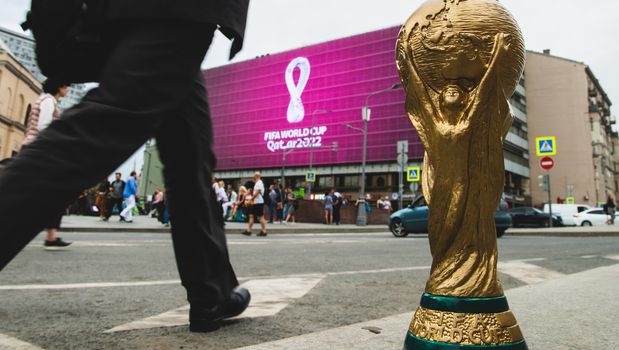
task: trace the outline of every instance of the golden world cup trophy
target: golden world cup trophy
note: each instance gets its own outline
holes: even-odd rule
[[[513,93],[524,69],[525,51],[522,34],[512,15],[497,0],[428,0],[410,17],[400,32],[397,44],[397,65],[407,94],[406,110],[426,149],[422,180],[424,197],[429,205],[429,240],[433,261],[425,292],[408,331],[404,349],[487,349],[520,350],[527,349],[522,333],[510,309],[497,276],[497,235],[493,216],[501,200],[504,183],[503,142],[513,120],[508,100]]]

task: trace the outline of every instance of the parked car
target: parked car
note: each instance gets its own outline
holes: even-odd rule
[[[577,214],[573,214],[573,220],[577,226],[605,226],[609,216],[602,208],[593,208]],[[615,225],[619,225],[619,214],[615,213]]]
[[[552,204],[552,213],[557,216],[561,217],[563,224],[567,226],[572,226],[577,224],[574,221],[574,214],[580,213],[593,208],[587,205],[579,204]],[[545,203],[543,212],[549,213],[549,205]]]
[[[409,234],[420,233],[428,233],[428,219],[429,209],[423,196],[416,200],[408,207],[394,213],[389,217],[388,224],[392,234],[396,237],[405,237]],[[507,207],[506,203],[502,202],[495,214],[495,221],[497,232],[497,237],[502,237],[507,229],[511,227],[512,221],[512,217],[506,212]]]
[[[528,207],[519,207],[517,208],[513,208],[509,210],[510,216],[511,214],[513,227],[549,227],[550,225],[549,221],[550,217],[550,214],[542,212],[542,211],[536,208]],[[561,217],[556,215],[552,215],[553,226],[564,226]]]

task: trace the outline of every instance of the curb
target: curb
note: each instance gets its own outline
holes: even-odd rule
[[[323,234],[346,233],[390,233],[387,227],[362,227],[360,228],[345,228],[341,229],[325,228],[274,228],[268,229],[268,234]],[[72,232],[76,233],[80,232],[95,233],[157,233],[166,234],[171,232],[169,228],[141,228],[137,227],[133,228],[129,227],[64,227],[59,230],[59,232]],[[225,234],[240,234],[243,228],[237,229],[227,229],[225,229]]]
[[[573,238],[582,237],[619,237],[619,231],[595,231],[573,232],[551,231],[531,231],[511,232],[508,230],[504,236],[512,236],[535,237],[575,237]]]

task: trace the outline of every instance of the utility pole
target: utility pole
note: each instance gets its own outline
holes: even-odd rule
[[[398,165],[400,166],[398,180],[399,178],[399,192],[398,190],[399,198],[399,209],[403,208],[404,183],[403,175],[405,171],[406,166],[408,163],[408,140],[402,141],[397,141],[397,157]]]
[[[548,174],[546,174],[546,179],[548,191],[549,215],[549,227],[553,227],[553,223],[552,204],[551,190],[550,179],[550,175]]]
[[[359,200],[358,213],[356,223],[359,226],[367,226],[367,215],[365,207],[366,201],[365,185],[366,183],[366,172],[367,150],[367,144],[368,122],[370,121],[371,111],[369,107],[369,101],[371,97],[379,94],[388,92],[402,87],[402,83],[396,83],[386,89],[374,92],[368,95],[365,100],[365,104],[362,110],[362,119],[364,124],[363,129],[363,146],[362,169],[362,173],[360,183],[361,191]],[[349,128],[356,129],[356,128],[349,126]]]

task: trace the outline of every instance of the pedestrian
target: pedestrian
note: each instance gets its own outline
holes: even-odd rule
[[[387,210],[388,212],[392,212],[393,208],[392,207],[391,201],[390,201],[388,196],[386,196],[385,195],[384,200],[380,201],[379,199],[380,204],[377,204],[378,206],[384,210]]]
[[[186,290],[189,303],[189,330],[196,332],[208,332],[218,329],[225,319],[241,314],[249,304],[250,294],[246,289],[240,287],[230,262],[221,215],[208,182],[215,167],[215,156],[212,150],[213,134],[201,65],[217,29],[233,40],[231,57],[241,49],[249,0],[184,1],[173,4],[167,0],[106,0],[104,6],[89,6],[66,15],[83,16],[93,26],[71,25],[71,30],[82,28],[106,28],[92,35],[67,34],[69,38],[86,37],[89,44],[100,43],[100,54],[86,65],[99,85],[87,94],[78,105],[64,112],[63,118],[46,129],[39,138],[26,148],[0,173],[0,270],[39,233],[49,218],[60,213],[79,191],[94,184],[138,150],[149,139],[156,138],[165,178],[175,251],[181,281]],[[57,28],[57,18],[49,19],[45,14],[33,13],[29,24],[36,29],[41,22]],[[39,46],[55,49],[56,45]],[[57,2],[61,5],[74,2]]]
[[[324,207],[325,215],[325,223],[330,226],[333,222],[333,198],[330,191],[326,191],[328,192],[325,192]]]
[[[133,210],[136,206],[137,187],[136,176],[136,172],[132,171],[126,183],[125,188],[123,194],[125,206],[123,210],[120,214],[120,222],[133,223]]]
[[[293,226],[296,222],[296,211],[298,207],[298,202],[294,193],[290,188],[290,191],[287,191],[286,212],[286,216],[287,214],[285,221],[286,225],[291,219]]]
[[[28,117],[28,123],[26,131],[26,137],[22,145],[24,147],[34,142],[44,130],[54,122],[60,119],[60,113],[58,107],[58,101],[67,95],[68,91],[68,84],[55,79],[47,79],[43,86],[43,92],[35,103]],[[49,250],[58,250],[69,246],[72,242],[67,242],[57,236],[57,231],[60,227],[62,219],[62,211],[52,217],[47,219],[45,227],[48,231],[44,243],[44,249]],[[44,191],[41,193],[48,193]]]
[[[269,188],[268,196],[266,197],[265,198],[265,205],[268,206],[269,210],[270,218],[268,222],[268,223],[272,224],[277,218],[276,208],[277,202],[276,184],[271,184]]]
[[[607,221],[607,225],[614,225],[615,219],[615,214],[616,204],[612,194],[609,193],[607,196],[607,200],[605,204],[606,212],[608,220]]]
[[[167,223],[165,219],[165,209],[164,194],[162,190],[158,188],[157,188],[154,195],[152,204],[157,213],[157,215],[158,221],[165,225]]]
[[[110,182],[105,177],[100,183],[97,188],[95,203],[96,208],[97,207],[99,214],[99,221],[108,221],[107,216],[108,200],[110,189]]]
[[[277,214],[277,222],[278,220],[281,225],[283,222],[284,217],[283,214],[283,210],[284,200],[285,198],[283,189],[281,184],[277,184],[279,185],[275,185],[276,197],[275,199],[276,203],[275,209]]]
[[[248,229],[241,233],[247,236],[251,236],[252,232],[253,225],[256,219],[260,222],[261,230],[258,236],[261,237],[267,236],[266,222],[264,216],[264,208],[265,204],[264,200],[264,196],[265,189],[263,181],[261,179],[261,172],[256,172],[254,176],[254,182],[255,182],[252,193],[251,198],[248,204],[249,206],[249,214]]]
[[[336,225],[340,225],[341,217],[340,218],[340,213],[343,202],[343,200],[342,195],[333,188],[331,192],[334,204],[333,202],[333,221],[334,221]]]
[[[288,194],[292,191],[290,187],[287,187],[284,191],[283,213],[284,220],[285,219],[288,217]]]
[[[115,179],[110,185],[109,195],[108,206],[106,214],[106,222],[111,217],[115,208],[117,209],[119,214],[123,209],[123,199],[125,186],[125,182],[121,179],[122,175],[119,171],[115,175]]]
[[[228,201],[222,205],[224,219],[228,220],[228,211],[232,212],[235,209],[233,209],[236,204],[238,196],[236,192],[232,189],[231,185],[228,185],[228,187],[229,191],[225,192],[228,197]]]
[[[236,201],[234,201],[234,205],[232,207],[232,211],[229,216],[228,219],[234,221],[238,211],[239,211],[240,208],[242,213],[243,213],[245,205],[245,198],[247,194],[247,188],[244,186],[240,186],[239,189],[238,194],[236,198]]]

